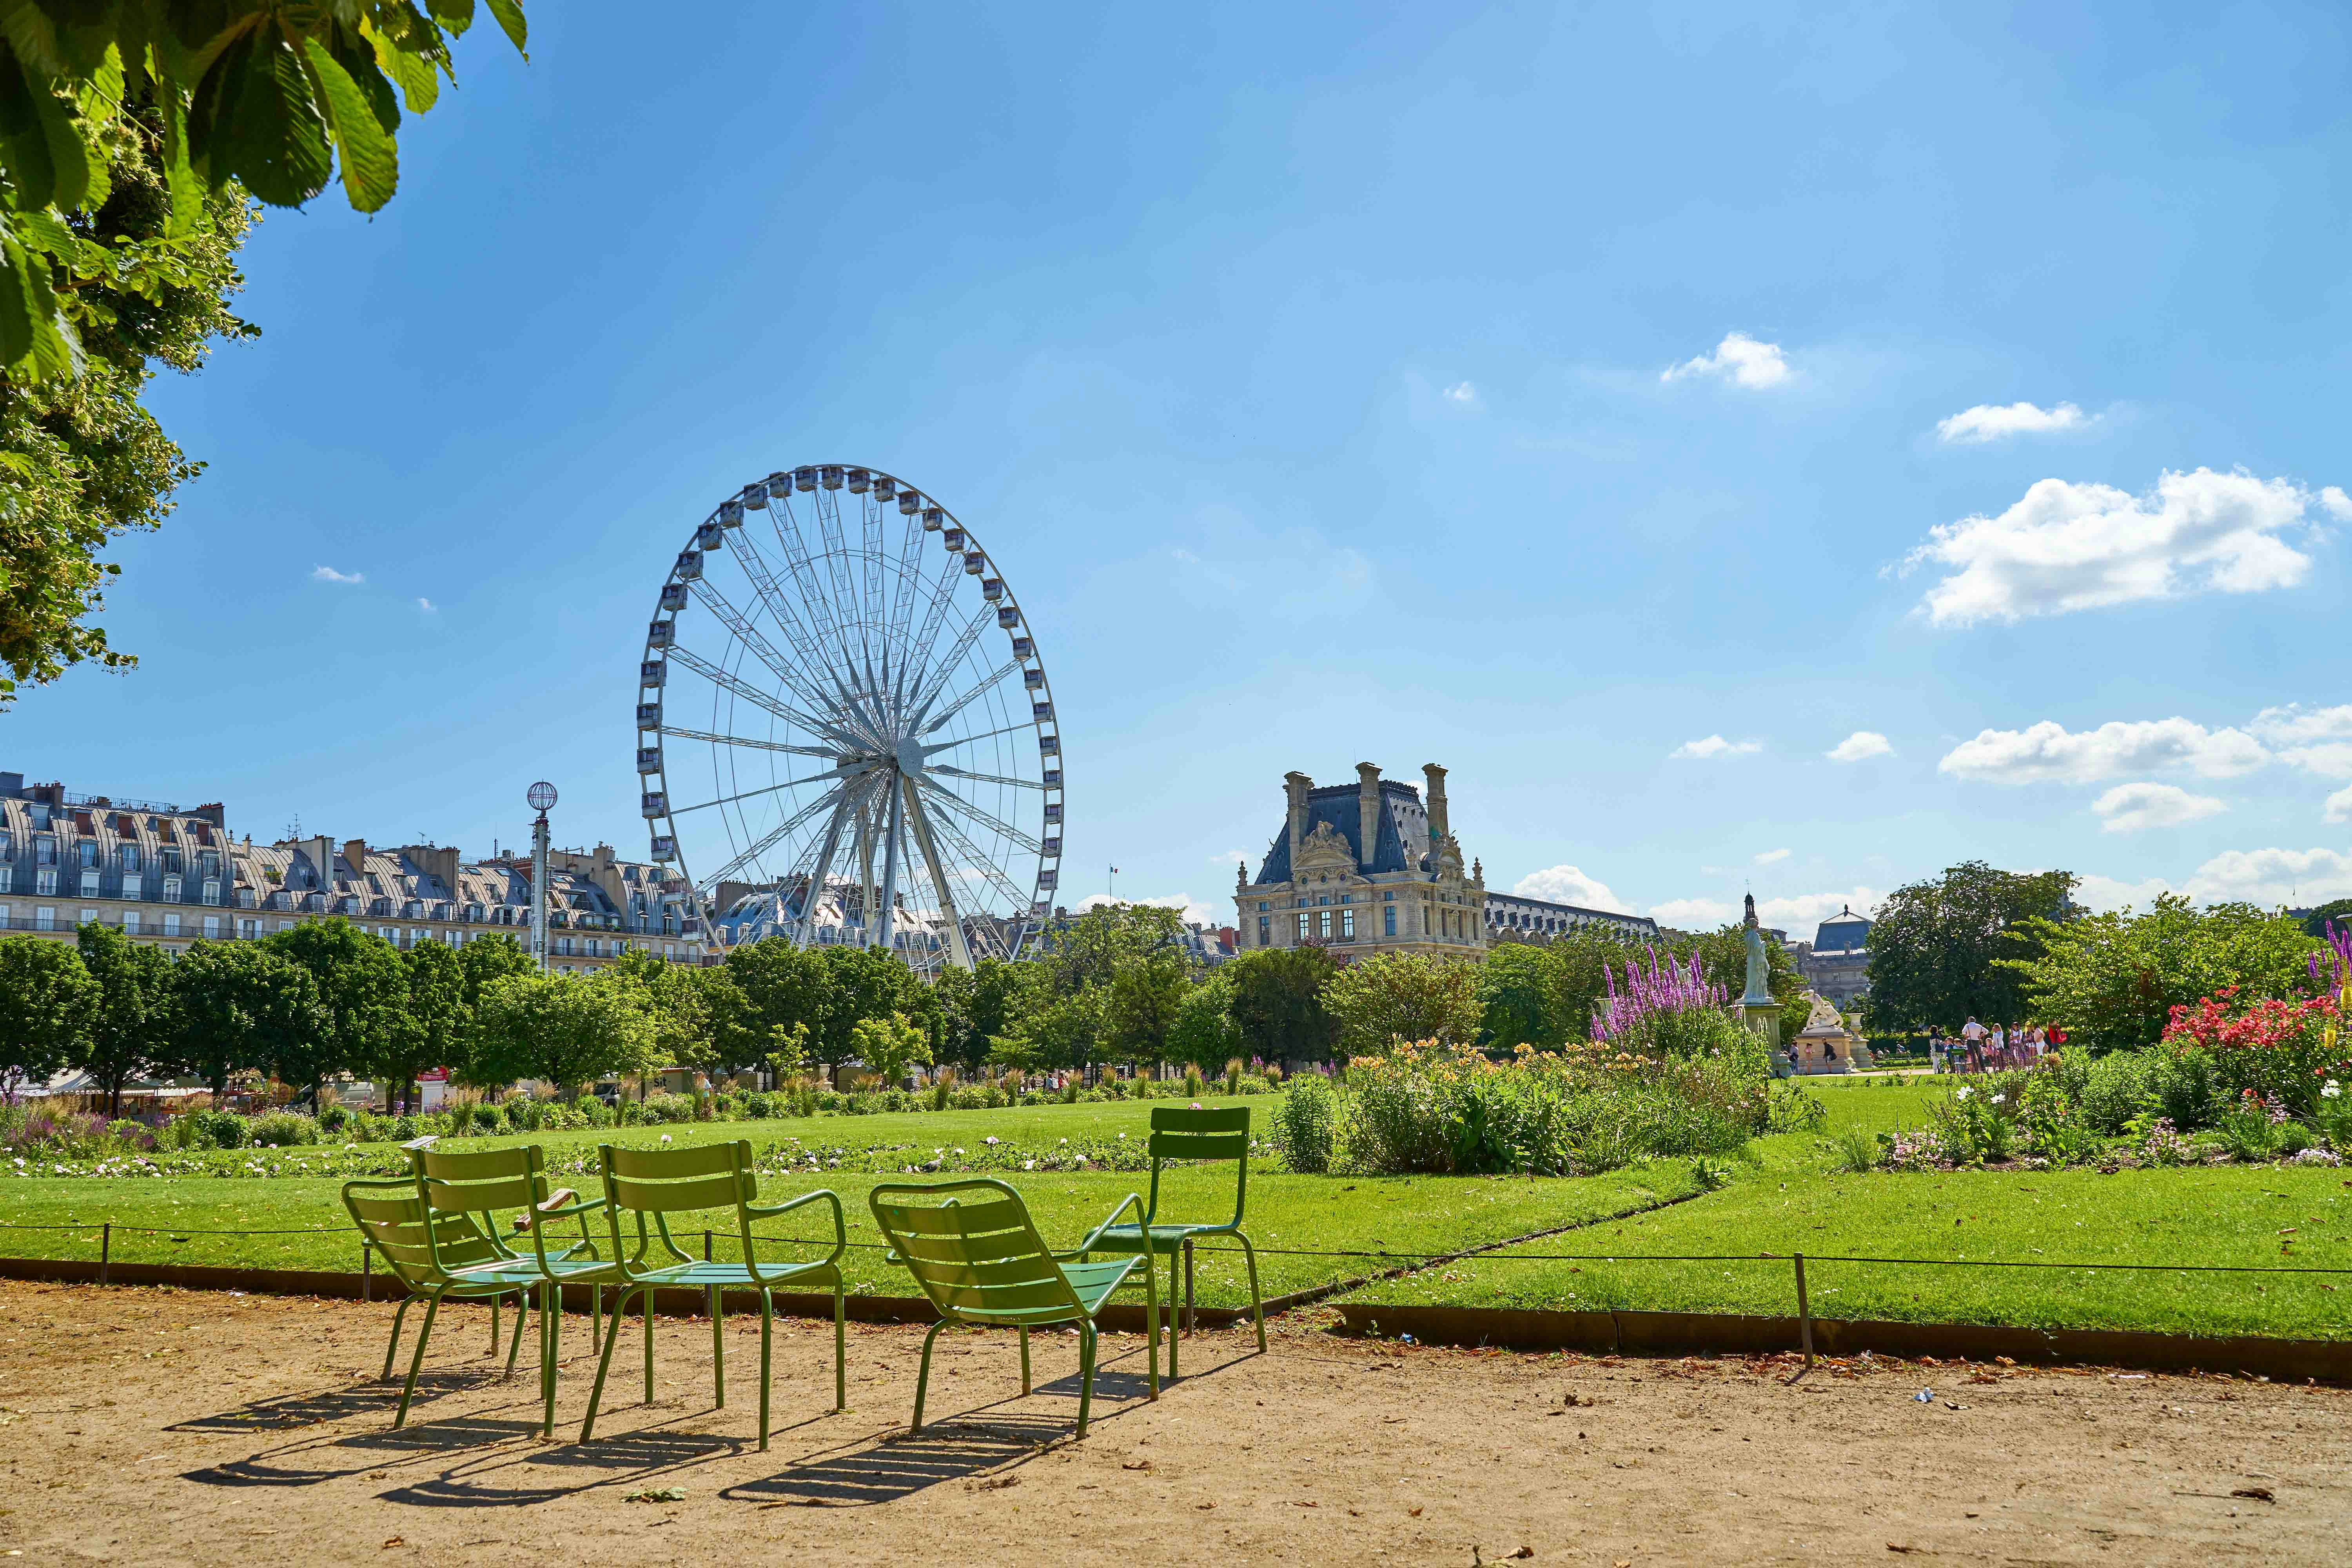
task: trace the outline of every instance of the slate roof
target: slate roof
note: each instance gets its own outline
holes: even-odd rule
[[[1849,907],[1839,915],[1825,920],[1819,926],[1813,946],[1815,956],[1863,950],[1865,946],[1872,922],[1865,918],[1853,913]]]
[[[1419,862],[1431,849],[1428,819],[1418,789],[1405,783],[1381,780],[1371,872],[1396,872],[1420,869]],[[1312,835],[1318,823],[1327,823],[1345,838],[1362,864],[1360,785],[1351,783],[1309,790],[1307,799],[1307,819],[1302,826],[1301,839]],[[1292,880],[1286,814],[1255,882],[1261,885]]]

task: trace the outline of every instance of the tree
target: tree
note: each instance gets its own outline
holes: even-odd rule
[[[1234,993],[1229,1011],[1251,1053],[1272,1061],[1328,1059],[1338,1042],[1338,1024],[1325,1008],[1322,988],[1339,965],[1323,947],[1307,946],[1255,950],[1226,963],[1219,972],[1229,975]]]
[[[81,1051],[83,1038],[94,1022],[102,994],[76,949],[57,941],[34,937],[0,937],[0,1089],[12,1094],[27,1079],[46,1079]]]
[[[1512,942],[1492,947],[1479,971],[1477,994],[1482,1009],[1481,1045],[1506,1050],[1525,1044],[1539,1049],[1555,1049],[1565,1041],[1566,1029],[1556,1005],[1554,982],[1559,966],[1546,947]]]
[[[1668,932],[1667,951],[1683,959],[1695,950],[1700,956],[1703,973],[1736,1001],[1746,992],[1747,958],[1744,923],[1729,922],[1707,933]],[[1760,932],[1768,966],[1768,989],[1780,1006],[1781,1037],[1790,1039],[1806,1026],[1811,1011],[1807,984],[1794,959],[1777,936],[1767,931]]]
[[[798,1040],[804,1052],[833,1009],[833,973],[816,951],[800,948],[787,939],[773,936],[730,950],[723,964],[735,997],[732,1018],[724,1026],[737,1032],[732,1037],[767,1043],[752,1054],[761,1057],[789,1047],[784,1043]]]
[[[457,950],[438,942],[424,942],[399,955],[405,988],[404,1002],[364,1065],[384,1083],[387,1100],[415,1106],[419,1100],[415,1086],[422,1072],[443,1068],[471,1082],[472,1009],[467,1000],[467,964]]]
[[[161,950],[136,942],[113,927],[91,921],[77,927],[77,946],[83,967],[98,988],[97,1005],[68,1058],[69,1065],[85,1073],[108,1095],[109,1115],[119,1115],[122,1088],[131,1079],[157,1070],[166,1063],[171,1000],[170,962]]]
[[[173,994],[171,1066],[202,1079],[218,1100],[235,1073],[308,1058],[310,1041],[324,1025],[316,982],[309,971],[260,943],[199,941],[169,965]]]
[[[2087,1045],[2106,1048],[2146,1047],[2159,1039],[2173,1005],[2190,1005],[2230,986],[2245,997],[2301,998],[2322,993],[2333,983],[2332,963],[2315,983],[2309,961],[2326,950],[2298,921],[2242,903],[2217,904],[2200,911],[2185,896],[2161,895],[2144,914],[2124,910],[2064,921],[2034,921],[2038,952],[2029,959],[2004,962],[2021,977],[2031,1015],[2058,1024]]]
[[[1483,1016],[1477,994],[1478,975],[1475,964],[1459,959],[1385,953],[1357,961],[1331,975],[1322,985],[1323,1005],[1338,1025],[1340,1045],[1350,1054],[1374,1055],[1400,1044],[1433,1040],[1444,1045],[1468,1045],[1478,1039]]]
[[[1182,912],[1165,906],[1110,903],[1086,910],[1079,917],[1046,933],[1043,963],[1055,994],[1066,996],[1091,986],[1110,984],[1126,965],[1143,957],[1181,952]]]
[[[1213,1073],[1246,1049],[1243,1035],[1231,1015],[1234,988],[1228,965],[1213,971],[1202,983],[1187,989],[1166,1038],[1162,1059],[1196,1066],[1205,1073]]]
[[[2333,923],[2342,930],[2352,931],[2352,899],[2340,899],[2323,903],[2313,910],[2304,922],[2306,932],[2315,939],[2325,940],[2328,924]]]
[[[485,931],[474,935],[458,950],[462,971],[462,1003],[469,1009],[478,1005],[482,991],[493,981],[511,975],[536,973],[536,967],[528,951],[517,940],[502,931]]]
[[[1046,995],[1048,975],[1041,964],[982,957],[970,973],[951,968],[944,971],[932,987],[942,1021],[942,1058],[977,1068],[989,1058],[991,1039],[1018,1035]]]
[[[658,1064],[655,1024],[639,986],[626,977],[602,973],[585,976],[531,973],[509,975],[491,982],[482,992],[476,1029],[487,1075],[503,1082],[530,1079],[547,1080],[570,1099],[582,1085],[606,1076],[646,1072]]]
[[[2011,873],[1973,860],[1947,869],[1940,879],[1922,881],[1896,889],[1878,910],[1867,945],[1874,1024],[1891,1029],[1958,1028],[1970,1016],[1988,1025],[2019,1023],[2029,1015],[2021,971],[1997,962],[2007,958],[2029,963],[2040,956],[2049,926],[2072,914],[2069,895],[2077,879],[2070,872]]]
[[[880,1076],[886,1087],[897,1087],[914,1065],[929,1065],[933,1058],[926,1034],[902,1014],[896,1013],[861,1020],[853,1026],[851,1038],[855,1058]]]
[[[47,681],[85,658],[120,668],[130,663],[87,618],[100,607],[100,585],[118,569],[94,557],[111,536],[158,523],[175,487],[196,472],[137,401],[155,360],[193,371],[213,337],[250,334],[226,309],[251,195],[270,205],[298,206],[320,191],[337,166],[352,205],[373,213],[396,187],[399,104],[425,112],[451,68],[449,44],[472,20],[471,0],[430,0],[430,18],[406,0],[345,0],[334,5],[286,6],[265,0],[121,0],[85,5],[28,0],[12,6],[0,47],[0,461],[8,501],[0,521],[0,657],[15,679],[0,678],[0,706],[21,680]],[[485,0],[519,50],[526,35],[517,0]]]
[[[812,1048],[818,1061],[835,1067],[856,1056],[852,1035],[857,1022],[899,1013],[914,1016],[929,1015],[931,1005],[925,991],[903,960],[881,950],[835,945],[815,951],[827,976],[825,1010],[812,1025]]]
[[[1008,1034],[990,1038],[990,1060],[1027,1070],[1081,1068],[1096,1058],[1101,1039],[1103,1005],[1108,988],[1091,985],[1069,995],[1048,997],[1014,1023]]]
[[[655,1026],[655,1049],[663,1063],[703,1070],[753,1063],[780,1047],[773,1039],[744,1029],[745,999],[728,970],[676,963],[639,948],[627,952],[607,971],[625,976],[642,989]]]
[[[408,1026],[409,975],[393,944],[336,916],[322,921],[303,922],[263,939],[264,945],[307,970],[317,985],[323,1026],[306,1039],[287,1042],[287,1048],[269,1064],[278,1079],[314,1090],[329,1076],[382,1059]]]
[[[1129,960],[1118,970],[1105,993],[1101,1045],[1111,1058],[1131,1062],[1156,1062],[1165,1058],[1169,1036],[1192,987],[1186,979],[1184,961],[1171,952]]]

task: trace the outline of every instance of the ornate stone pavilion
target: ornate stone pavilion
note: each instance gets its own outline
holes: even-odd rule
[[[1424,765],[1427,799],[1411,784],[1383,780],[1378,766],[1362,762],[1356,784],[1317,788],[1307,774],[1286,773],[1287,816],[1253,881],[1245,866],[1237,867],[1236,920],[1242,951],[1315,943],[1345,957],[1391,952],[1464,956],[1486,946],[1486,892],[1479,863],[1468,864],[1448,827],[1444,767]]]

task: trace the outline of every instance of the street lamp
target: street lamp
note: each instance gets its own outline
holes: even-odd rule
[[[537,814],[533,826],[531,885],[532,906],[531,936],[531,954],[537,972],[544,974],[548,966],[548,939],[547,935],[549,829],[547,812],[557,803],[558,794],[551,783],[541,781],[531,784],[526,795],[527,803]]]

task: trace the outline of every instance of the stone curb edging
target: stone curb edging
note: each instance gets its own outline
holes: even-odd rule
[[[2041,1329],[2010,1326],[1813,1318],[1811,1325],[1818,1355],[1852,1357],[1865,1352],[1907,1359],[1927,1356],[1988,1362],[2005,1355],[2021,1365],[2085,1364],[2178,1372],[2239,1373],[2283,1379],[2352,1384],[2352,1342],[2242,1336],[2210,1337],[2137,1331]],[[1409,1333],[1419,1342],[1657,1356],[1692,1354],[1779,1355],[1799,1350],[1801,1322],[1794,1317],[1651,1311],[1561,1311],[1339,1302],[1343,1332],[1394,1339]]]

